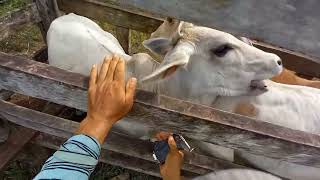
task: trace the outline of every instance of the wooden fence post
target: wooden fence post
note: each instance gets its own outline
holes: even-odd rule
[[[54,19],[58,17],[58,14],[56,10],[55,5],[56,4],[55,0],[34,0],[36,4],[41,20],[40,24],[39,22],[39,27],[41,31],[44,40],[46,43],[46,35],[51,23]]]
[[[10,134],[8,139],[5,143],[0,146],[0,170],[4,170],[2,169],[16,156],[29,141],[35,136],[37,131],[23,127],[18,127],[11,133]]]
[[[9,134],[8,123],[6,120],[0,118],[0,143],[1,143],[5,142],[8,138]],[[5,100],[9,99],[12,94],[14,93],[6,90],[1,90],[0,88],[0,100]]]
[[[126,53],[129,54],[130,50],[129,44],[129,40],[130,36],[129,37],[130,30],[127,28],[122,27],[118,26],[116,28],[116,36],[120,44]]]

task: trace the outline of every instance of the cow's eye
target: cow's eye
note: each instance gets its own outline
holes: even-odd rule
[[[233,49],[231,46],[226,44],[227,45],[222,45],[217,48],[212,50],[212,51],[216,56],[221,57],[225,56],[229,51]]]

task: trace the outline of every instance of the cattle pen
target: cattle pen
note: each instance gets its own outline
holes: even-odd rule
[[[222,30],[238,35],[242,35],[255,39],[254,45],[259,48],[279,55],[282,59],[285,67],[307,78],[320,77],[320,36],[316,33],[320,32],[320,26],[315,22],[320,15],[316,7],[320,6],[320,1],[307,0],[303,2],[271,0],[267,1],[249,0],[238,1],[220,0],[215,1],[209,0],[91,0],[36,0],[22,9],[17,10],[0,18],[0,39],[13,33],[21,26],[29,23],[38,25],[45,41],[47,31],[52,21],[59,16],[58,9],[65,13],[75,13],[99,21],[105,21],[116,26],[117,37],[124,50],[128,52],[130,48],[129,35],[129,29],[151,34],[159,26],[165,17],[171,17]],[[80,123],[59,117],[54,110],[69,107],[84,111],[87,111],[87,87],[88,77],[56,68],[44,63],[47,59],[46,48],[38,50],[33,59],[8,54],[0,52],[0,120],[8,121],[21,126],[16,132],[8,134],[0,145],[0,169],[4,167],[22,148],[26,143],[33,143],[56,150],[62,142],[72,136]],[[149,92],[138,89],[133,109],[125,119],[144,123],[148,127],[152,128],[156,131],[166,131],[178,133],[190,138],[219,145],[239,151],[244,151],[254,154],[302,165],[320,168],[320,136],[279,126],[256,120],[243,116]],[[108,140],[102,147],[101,162],[119,166],[136,171],[155,176],[160,176],[157,162],[152,159],[152,142],[132,138],[125,135],[111,132]],[[223,169],[253,167],[241,161],[230,162],[200,154],[192,153],[187,155],[183,167],[183,174],[187,177],[192,177]],[[41,112],[6,101],[14,92],[48,101],[46,111]]]

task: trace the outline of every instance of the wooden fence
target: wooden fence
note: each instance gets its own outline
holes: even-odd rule
[[[310,23],[318,12],[312,7],[320,4],[318,1],[306,1],[304,8],[299,10],[300,4],[295,1],[286,4],[282,1],[271,0],[267,2],[254,0],[235,1],[181,0],[70,0],[57,0],[59,9],[65,12],[73,12],[100,21],[105,21],[116,26],[119,40],[127,52],[129,48],[129,29],[150,33],[158,27],[165,16],[169,16],[228,31],[238,34],[243,34],[299,52],[294,52],[262,43],[256,41],[255,45],[262,49],[275,53],[282,57],[285,67],[311,77],[320,77],[319,52],[314,50],[319,37],[306,30],[311,28],[319,33],[320,28]],[[138,90],[133,110],[124,120],[142,122],[147,126],[155,129],[180,133],[190,138],[208,142],[234,149],[294,163],[320,168],[320,136],[290,129],[255,120],[242,116],[164,96]],[[3,89],[86,111],[87,107],[87,77],[66,71],[26,58],[0,53],[0,89]],[[0,114],[1,118],[40,132],[31,142],[50,148],[57,148],[61,142],[72,135],[79,123],[16,105],[6,101],[4,97],[0,102]],[[113,132],[103,146],[103,151],[101,161],[153,175],[159,176],[158,166],[151,156],[152,146],[150,142],[131,138],[119,133]],[[45,36],[51,22],[57,15],[54,9],[55,4],[53,0],[37,0],[24,9],[2,18],[0,25],[0,35],[13,33],[17,26],[27,23],[37,23]],[[183,168],[185,175],[190,177],[216,170],[234,168],[244,168],[244,166],[194,153],[186,156],[186,160]],[[301,32],[301,26],[307,27],[305,32]],[[15,26],[9,22],[18,22]],[[31,133],[28,140],[35,135]],[[244,20],[253,19],[250,23]],[[311,56],[302,55],[303,52]],[[300,22],[305,19],[309,21]],[[224,17],[223,21],[219,20]]]

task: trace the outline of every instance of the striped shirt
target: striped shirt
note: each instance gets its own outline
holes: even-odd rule
[[[75,135],[69,139],[63,144],[60,146],[59,150],[54,153],[45,163],[42,168],[39,174],[34,178],[36,180],[53,179],[74,180],[72,179],[81,180],[85,180],[89,179],[90,175],[94,170],[97,164],[100,153],[101,148],[99,142],[95,138],[85,135]]]

